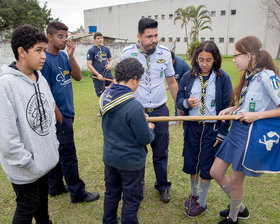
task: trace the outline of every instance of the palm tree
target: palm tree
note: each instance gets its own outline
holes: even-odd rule
[[[174,13],[175,15],[174,22],[175,25],[177,20],[181,20],[182,21],[181,26],[181,28],[185,27],[186,36],[187,48],[189,44],[188,43],[188,37],[187,26],[190,19],[191,14],[190,13],[190,6],[184,9],[182,8],[178,8]]]
[[[190,16],[190,21],[192,21],[193,25],[191,31],[192,42],[193,40],[194,42],[198,41],[199,32],[203,30],[208,29],[212,31],[211,26],[210,27],[211,21],[210,14],[205,5],[199,5],[197,8],[193,5],[191,5],[189,10]]]

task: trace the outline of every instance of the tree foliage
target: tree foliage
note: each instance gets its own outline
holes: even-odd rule
[[[176,21],[179,20],[181,21],[181,28],[184,28],[186,33],[187,46],[187,48],[189,44],[188,43],[188,35],[187,28],[189,21],[191,17],[190,9],[190,5],[189,7],[183,8],[179,8],[175,11],[174,24],[176,24]]]
[[[198,40],[199,34],[200,31],[208,29],[212,31],[211,26],[210,27],[211,21],[210,14],[205,5],[199,5],[196,9],[196,7],[192,5],[190,8],[191,17],[190,20],[192,21],[193,25],[191,31],[191,36],[193,41],[195,42]]]
[[[35,26],[43,30],[50,21],[55,20],[51,16],[51,9],[47,9],[47,2],[45,2],[44,6],[41,8],[37,0],[0,0],[0,31],[2,31],[14,29],[21,25],[26,24],[30,24]]]

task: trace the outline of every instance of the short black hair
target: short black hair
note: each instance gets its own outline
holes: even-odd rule
[[[21,47],[26,51],[31,48],[36,44],[41,42],[48,43],[48,40],[46,36],[42,31],[35,27],[31,25],[27,24],[24,25],[19,27],[13,32],[11,39],[11,46],[15,57],[17,61],[18,59],[18,48]]]
[[[136,78],[137,80],[141,79],[142,74],[144,73],[144,69],[141,63],[135,58],[126,58],[117,64],[115,68],[115,78],[117,82],[121,82],[122,81],[127,82],[131,79],[135,79]]]
[[[68,31],[68,27],[63,23],[58,21],[53,21],[49,23],[46,30],[47,34],[52,34],[52,35],[56,33],[57,33],[57,31],[61,30]]]
[[[200,68],[198,62],[197,63],[199,53],[205,51],[212,54],[213,58],[214,58],[213,69],[218,76],[221,76],[221,71],[220,71],[222,60],[221,55],[219,49],[216,44],[212,41],[204,41],[198,45],[194,52],[191,64],[192,64],[192,68],[190,71],[190,75],[194,76],[193,77],[200,72]]]
[[[94,37],[95,40],[97,38],[95,37],[102,36],[103,36],[102,33],[98,32],[96,32],[93,37]]]
[[[158,22],[156,20],[149,18],[143,18],[139,20],[138,27],[138,32],[141,36],[145,31],[145,29],[152,28],[157,28],[158,26]]]

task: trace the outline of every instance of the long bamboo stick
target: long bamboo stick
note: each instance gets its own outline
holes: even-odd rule
[[[152,117],[148,117],[147,120],[149,122],[158,122],[175,121],[194,121],[211,120],[233,120],[239,115],[224,115],[218,116],[219,115],[215,116],[166,116]]]
[[[113,82],[115,80],[112,79],[104,78],[105,81],[109,81]],[[94,76],[90,76],[90,78],[94,79],[98,79],[98,77]],[[100,81],[102,81],[101,79]]]

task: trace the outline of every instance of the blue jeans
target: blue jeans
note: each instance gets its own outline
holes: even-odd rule
[[[70,195],[72,202],[77,202],[82,201],[86,196],[87,198],[88,193],[85,189],[85,184],[79,176],[78,165],[78,161],[76,153],[76,150],[74,142],[73,127],[73,118],[69,118],[63,117],[63,122],[61,125],[58,121],[56,125],[57,129],[57,137],[59,141],[59,162],[56,167],[49,172],[49,190],[50,194],[55,194],[61,192],[61,190],[65,188],[63,181],[63,176],[64,176]]]
[[[143,199],[143,184],[145,169],[145,167],[140,170],[131,171],[125,170],[120,170],[105,164],[105,183],[106,189],[104,197],[104,205],[103,224],[118,224],[117,216],[118,204],[121,199],[121,195],[123,194],[123,203],[121,215],[121,224],[138,224],[137,212],[139,211],[140,204]]]

